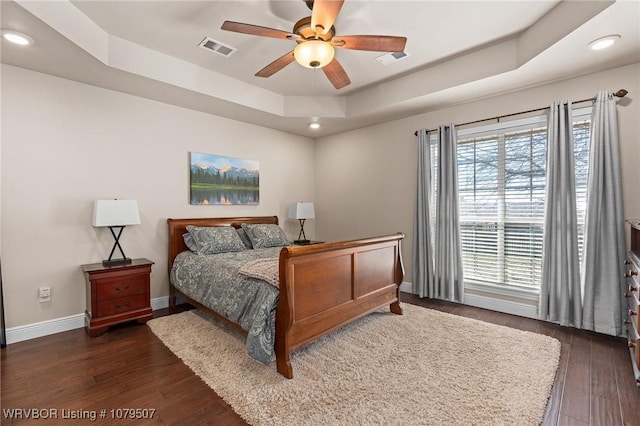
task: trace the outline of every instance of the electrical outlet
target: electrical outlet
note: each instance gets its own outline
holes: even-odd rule
[[[51,288],[47,286],[43,287],[40,287],[38,291],[39,299],[40,303],[47,302],[51,300]]]

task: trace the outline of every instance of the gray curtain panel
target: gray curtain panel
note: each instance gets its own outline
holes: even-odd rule
[[[579,255],[577,237],[577,215],[576,210],[574,150],[571,103],[564,101],[553,103],[550,107],[547,137],[547,167],[545,220],[544,224],[542,270],[539,306],[539,319],[557,322],[564,326],[572,325],[581,329],[582,321],[582,308],[579,268]]]
[[[462,259],[459,220],[457,160],[457,142],[455,125],[441,126],[438,131],[436,176],[432,174],[431,144],[429,132],[423,129],[418,131],[418,171],[416,208],[414,218],[413,269],[414,291],[422,297],[438,298],[463,303],[464,296]],[[435,228],[432,233],[431,210],[430,200],[435,197]],[[435,244],[431,241],[434,233]]]
[[[446,126],[440,126],[438,133],[438,165],[436,217],[435,227],[434,264],[434,285],[436,297],[452,301],[464,302],[464,290],[462,257],[459,216],[457,158],[457,132],[454,124]]]
[[[430,208],[430,199],[432,179],[430,136],[426,129],[420,129],[418,133],[418,155],[416,208],[414,214],[413,241],[413,259],[412,268],[413,292],[421,297],[435,298],[434,281],[432,231]]]
[[[624,280],[625,238],[624,227],[620,159],[615,99],[613,93],[599,92],[593,106],[591,127],[590,150],[583,256],[583,287],[584,291],[583,312],[583,328],[612,335],[623,335]]]

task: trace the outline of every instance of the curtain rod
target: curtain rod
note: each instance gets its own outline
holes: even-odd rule
[[[495,120],[498,122],[503,118],[535,112],[542,111],[549,109],[549,107],[544,107],[525,111],[503,115],[468,122],[459,124],[456,126],[462,126],[479,123],[487,121]],[[626,96],[629,92],[625,89],[621,89],[614,93],[614,96],[621,98]],[[591,98],[583,99],[571,103],[575,104],[582,103],[595,100],[595,98]],[[439,129],[430,129],[427,131],[432,132],[436,131]],[[413,135],[418,136],[418,131],[415,131]]]

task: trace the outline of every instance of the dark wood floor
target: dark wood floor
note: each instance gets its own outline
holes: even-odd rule
[[[80,329],[9,345],[1,351],[1,424],[182,424],[245,425],[244,421],[222,400],[159,341],[147,327],[142,325],[127,325],[113,328],[102,336],[91,339]],[[414,296],[403,294],[403,301],[471,318],[553,336],[562,342],[560,365],[549,402],[543,425],[569,425],[640,426],[640,390],[634,384],[629,356],[624,340],[558,326],[534,320],[441,301],[421,300]],[[7,411],[12,409],[37,410],[39,415],[56,413],[58,418],[51,420],[9,420]],[[153,418],[145,420],[116,420],[111,416],[126,413],[113,409],[154,409]],[[95,422],[87,418],[86,412],[94,410],[98,416]],[[101,420],[100,411],[104,410],[105,418]],[[165,315],[165,309],[154,314]],[[74,420],[71,416],[86,417]]]

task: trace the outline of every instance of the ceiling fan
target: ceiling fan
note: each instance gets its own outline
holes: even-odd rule
[[[336,89],[343,88],[351,83],[348,75],[342,66],[335,57],[335,48],[370,51],[393,52],[403,52],[406,42],[406,37],[375,35],[358,35],[336,36],[336,31],[333,25],[342,7],[344,0],[303,0],[312,11],[311,16],[305,17],[296,22],[291,32],[251,24],[229,21],[224,22],[220,29],[247,34],[296,41],[297,47],[274,61],[259,71],[254,75],[260,77],[269,77],[294,61],[308,68],[322,68],[326,76]]]

